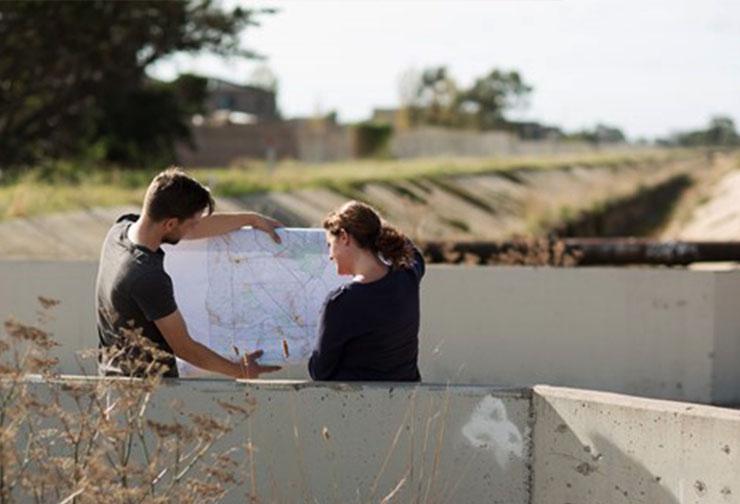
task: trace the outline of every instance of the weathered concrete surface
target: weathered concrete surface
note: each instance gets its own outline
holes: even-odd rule
[[[0,261],[0,320],[4,321],[13,316],[23,323],[37,325],[49,331],[61,346],[54,348],[51,353],[59,359],[59,368],[63,373],[80,374],[83,370],[88,374],[97,374],[95,362],[87,361],[80,361],[76,353],[81,350],[97,347],[98,341],[95,323],[94,290],[98,263],[71,261],[58,262],[50,261],[11,261]],[[42,310],[38,299],[39,295],[61,301],[61,305],[48,310]]]
[[[449,266],[432,267],[423,285],[422,350],[420,358],[424,377],[456,383],[493,383],[503,385],[544,383],[604,390],[654,397],[709,402],[716,399],[725,402],[740,401],[740,390],[732,384],[738,370],[729,363],[740,358],[738,350],[740,312],[732,309],[730,292],[737,296],[740,290],[740,272],[698,272],[675,269],[660,269],[484,267],[462,269]],[[721,356],[715,352],[715,337],[727,352]]]
[[[340,384],[263,381],[239,382],[228,380],[167,380],[150,399],[146,417],[162,423],[185,420],[182,415],[205,412],[220,418],[225,414],[218,402],[254,408],[249,418],[234,424],[234,430],[214,446],[212,454],[233,447],[246,466],[240,485],[229,495],[225,502],[244,502],[247,494],[257,495],[259,502],[379,502],[398,488],[391,502],[537,504],[639,503],[644,504],[723,504],[740,502],[740,411],[713,407],[546,386],[511,390],[482,386],[456,386],[373,383]],[[251,442],[253,459],[242,448]],[[252,485],[250,469],[253,463],[255,471]],[[35,387],[47,387],[35,380]]]
[[[620,395],[541,386],[536,386],[533,393],[533,405],[535,413],[533,474],[533,502],[545,504],[639,503],[664,504],[706,503],[717,504],[740,502],[740,411],[665,401],[648,400]]]
[[[740,403],[740,310],[735,309],[740,295],[740,271],[693,271],[674,269],[626,269],[604,268],[570,269],[508,267],[469,267],[431,266],[422,284],[421,372],[425,381],[516,386],[538,383],[588,388],[660,398],[677,399],[708,403]],[[35,320],[38,294],[62,300],[49,326],[64,346],[57,351],[63,372],[80,372],[73,351],[96,346],[93,298],[96,264],[92,262],[48,262],[0,261],[0,319],[12,314],[25,321]],[[275,377],[302,379],[307,377],[304,365],[286,369]]]
[[[383,384],[340,384],[265,382],[238,382],[230,380],[169,380],[150,399],[146,417],[165,424],[176,420],[187,423],[182,414],[205,413],[225,418],[218,401],[245,407],[251,403],[254,412],[216,445],[210,453],[236,448],[235,457],[245,462],[242,483],[223,502],[248,502],[247,494],[255,495],[260,503],[352,503],[379,502],[399,486],[391,502],[529,504],[530,416],[530,390],[503,390],[490,387]],[[242,448],[251,442],[253,458]],[[255,486],[251,481],[251,464],[255,469]],[[182,413],[172,406],[173,401],[181,403]]]
[[[716,404],[727,404],[740,407],[740,284],[737,271],[716,274],[715,279],[714,308],[715,312],[714,321],[714,348],[711,356],[713,361],[712,392],[712,402]]]

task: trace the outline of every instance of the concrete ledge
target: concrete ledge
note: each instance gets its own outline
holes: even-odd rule
[[[292,383],[252,382],[231,384],[218,381],[190,381],[170,384],[162,392],[162,403],[179,398],[208,411],[217,399],[236,402],[247,395],[257,403],[248,425],[235,435],[243,441],[249,438],[257,449],[255,460],[259,494],[264,502],[334,502],[368,502],[379,501],[406,478],[396,497],[395,502],[412,502],[419,496],[425,502],[430,494],[434,501],[527,503],[529,491],[527,487],[530,403],[528,391],[516,390],[504,391],[488,387],[387,384]],[[152,414],[164,414],[163,410],[155,409]],[[282,482],[275,487],[270,481]]]
[[[215,452],[234,447],[242,458],[247,456],[242,447],[251,442],[255,473],[254,488],[249,478],[230,494],[226,502],[244,502],[246,493],[256,494],[260,502],[379,502],[397,488],[393,502],[497,502],[511,504],[529,504],[530,416],[530,391],[525,389],[502,390],[489,387],[359,383],[358,384],[207,380],[166,380],[150,399],[146,417],[160,422],[185,421],[186,414],[201,413],[224,416],[218,402],[252,407],[254,411],[214,448]],[[83,381],[89,383],[98,379],[66,377],[55,384]],[[35,378],[30,385],[42,391],[49,386]]]
[[[691,502],[721,503],[740,502],[740,411],[676,402],[651,400],[620,395],[536,385],[533,396],[533,408],[535,412],[533,476],[533,503],[555,503],[590,504],[596,502],[633,502],[663,504],[679,504]]]

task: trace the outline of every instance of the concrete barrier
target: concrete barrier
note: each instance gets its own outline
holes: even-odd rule
[[[391,502],[495,502],[511,504],[529,504],[530,416],[530,390],[501,390],[490,387],[383,384],[342,384],[267,382],[238,382],[230,380],[168,380],[167,384],[159,387],[149,401],[146,418],[163,424],[188,423],[184,415],[205,413],[218,417],[225,416],[219,402],[253,409],[249,417],[235,424],[235,428],[210,449],[213,454],[232,448],[236,449],[235,457],[245,464],[238,483],[223,502],[316,503],[380,502],[391,493]],[[47,385],[36,382],[37,391]],[[181,409],[172,406],[173,402],[182,404]],[[139,454],[138,444],[132,452]]]
[[[548,268],[431,266],[422,284],[422,320],[420,362],[423,379],[429,382],[517,386],[538,383],[588,388],[660,398],[724,404],[740,402],[740,309],[736,310],[736,300],[740,299],[740,271],[694,271],[678,269],[596,268],[562,269]],[[94,262],[58,262],[0,261],[0,318],[13,314],[27,322],[36,319],[37,295],[53,296],[63,302],[49,326],[63,345],[57,352],[63,372],[79,373],[73,350],[97,346],[92,298],[96,266]],[[278,377],[301,379],[307,377],[304,366],[284,370]]]
[[[658,504],[711,503],[740,503],[740,411],[665,401],[649,400],[613,394],[540,386],[536,386],[533,393],[533,407],[535,416],[532,503],[554,503],[589,504],[597,502],[628,502]]]
[[[219,404],[250,405],[252,413],[211,449],[215,453],[233,447],[249,472],[227,497],[226,502],[243,502],[247,493],[264,502],[378,502],[393,493],[393,502],[430,502],[532,504],[622,502],[660,504],[709,503],[740,503],[740,411],[706,406],[546,386],[518,389],[502,389],[485,386],[375,383],[338,384],[267,381],[236,382],[229,380],[168,380],[150,398],[146,418],[162,423],[185,422],[184,415],[203,413],[222,416]],[[36,392],[43,392],[48,384],[35,380]],[[245,452],[237,451],[246,444],[253,449]],[[63,383],[79,381],[68,377]]]

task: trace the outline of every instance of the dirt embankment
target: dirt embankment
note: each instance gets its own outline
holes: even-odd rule
[[[620,204],[642,195],[642,206],[634,219],[650,213],[655,191],[664,191],[662,198],[666,200],[686,182],[686,178],[705,170],[707,161],[703,156],[679,161],[630,164],[618,166],[577,166],[548,170],[523,169],[470,176],[440,177],[407,181],[368,183],[341,189],[307,189],[290,192],[273,192],[236,199],[223,199],[218,202],[220,210],[251,209],[276,216],[290,226],[317,226],[328,211],[349,199],[361,199],[379,208],[390,221],[398,225],[416,240],[501,240],[517,236],[541,236],[565,224],[574,226],[573,232],[587,225],[589,215],[596,215],[605,209],[620,210]],[[120,206],[114,209],[100,209],[9,221],[0,224],[0,257],[47,259],[96,259],[104,235],[116,215],[138,209]],[[608,227],[618,227],[610,217]]]

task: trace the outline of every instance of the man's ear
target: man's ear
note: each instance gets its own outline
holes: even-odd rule
[[[162,224],[163,226],[163,230],[167,233],[172,231],[177,228],[177,227],[179,223],[179,219],[175,218],[169,218],[164,220]]]

